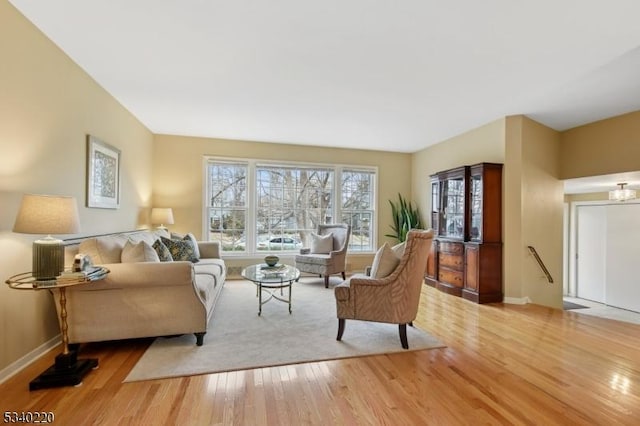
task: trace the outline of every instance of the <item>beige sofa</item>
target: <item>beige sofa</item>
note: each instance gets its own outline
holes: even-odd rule
[[[129,233],[114,234],[84,239],[66,247],[67,262],[71,262],[77,252],[90,255],[94,264],[107,267],[110,271],[105,279],[67,288],[67,302],[69,343],[78,343],[194,333],[198,347],[202,344],[216,302],[225,281],[226,271],[224,261],[220,258],[219,245],[214,242],[197,242],[199,261],[167,261],[123,262],[123,250],[129,240],[131,245],[143,241],[151,246],[160,236],[171,237],[166,231],[138,231]],[[56,306],[60,315],[59,296],[55,294]]]

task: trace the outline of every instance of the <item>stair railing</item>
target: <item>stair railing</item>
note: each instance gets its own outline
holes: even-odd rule
[[[544,263],[541,259],[536,250],[533,246],[528,246],[528,248],[531,253],[546,276],[547,279],[549,283],[554,283],[553,279]]]

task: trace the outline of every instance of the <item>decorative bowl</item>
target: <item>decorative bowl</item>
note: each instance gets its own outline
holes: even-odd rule
[[[276,266],[279,260],[279,257],[275,255],[269,255],[264,258],[265,263],[269,266],[272,267]]]

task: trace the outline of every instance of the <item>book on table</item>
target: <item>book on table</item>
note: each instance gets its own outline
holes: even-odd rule
[[[106,270],[104,268],[97,266],[93,266],[81,271],[63,271],[60,276],[57,277],[57,281],[60,283],[68,282],[83,281],[93,281],[97,279],[101,278],[106,274]]]

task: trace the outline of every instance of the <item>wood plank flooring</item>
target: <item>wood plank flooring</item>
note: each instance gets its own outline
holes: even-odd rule
[[[0,405],[3,411],[52,411],[57,425],[79,425],[175,424],[184,425],[283,425],[320,424],[324,425],[505,424],[542,425],[569,424],[640,425],[640,326],[533,305],[477,305],[424,286],[418,318],[414,324],[430,332],[446,344],[448,348],[286,366],[182,378],[129,383],[121,383],[150,343],[150,339],[92,344],[82,346],[81,357],[99,357],[100,368],[90,373],[81,386],[28,392],[28,382],[53,363],[56,349],[0,386]],[[350,337],[348,321],[344,341]]]

